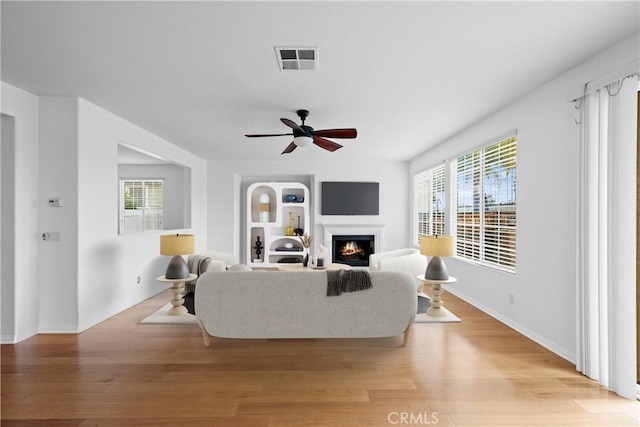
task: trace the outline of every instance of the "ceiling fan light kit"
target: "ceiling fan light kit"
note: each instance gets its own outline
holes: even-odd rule
[[[305,147],[311,145],[313,141],[313,138],[308,136],[296,136],[298,137],[294,137],[294,142],[297,147]]]
[[[247,134],[246,137],[263,137],[286,136],[294,136],[293,140],[284,150],[281,154],[286,154],[291,152],[298,147],[304,147],[308,146],[312,143],[332,153],[343,146],[326,138],[332,138],[353,139],[357,137],[357,130],[354,128],[332,129],[316,130],[309,126],[305,125],[305,120],[309,114],[308,110],[301,109],[296,112],[302,122],[301,126],[291,120],[284,118],[280,118],[281,122],[292,129],[293,133],[277,134]]]

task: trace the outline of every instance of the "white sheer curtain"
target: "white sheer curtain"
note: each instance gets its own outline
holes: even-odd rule
[[[577,196],[578,206],[577,239],[577,321],[576,369],[625,398],[636,399],[636,325],[635,302],[636,259],[635,254],[636,218],[636,124],[638,80],[635,71],[632,76],[628,76],[599,88],[589,88],[585,85],[583,96],[576,100],[576,122],[578,126],[578,181]]]

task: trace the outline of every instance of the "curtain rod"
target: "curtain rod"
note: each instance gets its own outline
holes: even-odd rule
[[[622,67],[621,68],[602,77],[586,83],[586,89],[584,84],[579,88],[575,89],[568,93],[567,98],[567,102],[574,102],[586,94],[589,94],[604,87],[605,86],[613,82],[632,76],[639,74],[640,66],[640,60],[635,60],[635,61]]]

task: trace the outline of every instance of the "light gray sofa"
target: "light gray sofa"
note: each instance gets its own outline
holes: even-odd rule
[[[327,297],[327,273],[323,271],[297,272],[264,271],[236,272],[227,271],[222,272],[205,272],[198,278],[195,296],[196,317],[202,329],[205,345],[209,345],[209,335],[226,338],[346,338],[385,337],[403,334],[405,344],[417,310],[416,286],[409,273],[393,272],[370,272],[373,288]]]

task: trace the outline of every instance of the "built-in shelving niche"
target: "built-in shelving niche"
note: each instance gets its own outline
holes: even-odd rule
[[[313,227],[310,212],[310,194],[308,186],[300,182],[255,182],[248,186],[246,192],[246,226],[245,257],[247,264],[253,267],[272,267],[280,265],[284,262],[302,262],[303,256],[299,239],[295,236],[286,235],[286,229],[290,226],[289,219],[291,213],[293,228],[303,233],[311,234]],[[267,195],[269,200],[268,213],[268,218],[261,217],[260,212],[268,211],[260,200],[261,195]],[[259,258],[256,252],[256,243],[260,237],[261,251]],[[287,244],[291,244],[291,248],[287,248]]]

